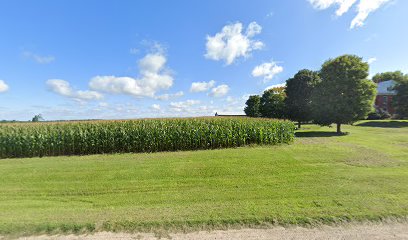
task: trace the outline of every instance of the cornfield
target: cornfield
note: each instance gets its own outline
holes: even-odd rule
[[[267,144],[290,143],[294,138],[294,126],[292,122],[263,119],[241,118],[190,118],[186,119],[161,119],[114,121],[101,121],[50,123],[0,124],[0,158],[36,157],[47,156],[72,155],[100,154],[107,153],[128,153],[208,149],[236,147],[252,144]]]

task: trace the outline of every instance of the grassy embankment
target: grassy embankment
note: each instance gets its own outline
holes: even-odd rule
[[[307,124],[298,134],[294,144],[265,147],[246,147],[231,149],[143,154],[121,154],[0,160],[0,235],[110,230],[115,231],[129,230],[154,231],[161,229],[197,229],[220,228],[236,225],[293,224],[303,225],[321,223],[335,223],[341,221],[376,221],[386,218],[406,218],[408,214],[408,122],[386,122],[363,122],[356,126],[343,126],[348,135],[341,136],[331,133],[335,130]]]

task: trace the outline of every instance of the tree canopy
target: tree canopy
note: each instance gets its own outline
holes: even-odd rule
[[[37,114],[39,115],[35,115],[32,119],[32,122],[37,122],[45,120],[44,119],[41,114]]]
[[[408,75],[404,75],[401,71],[393,71],[395,72],[391,72],[377,73],[377,74],[373,76],[372,80],[376,83],[379,83],[384,81],[393,80],[397,82],[401,82],[407,79],[408,79]]]
[[[394,106],[396,110],[396,112],[399,116],[401,118],[408,118],[408,81],[407,79],[398,83],[394,89],[395,89],[397,93],[395,97],[394,98]]]
[[[258,95],[251,95],[247,101],[246,102],[246,106],[244,110],[247,116],[252,117],[261,117],[260,106],[260,96]]]
[[[311,104],[311,98],[312,92],[316,85],[320,82],[320,78],[318,73],[310,70],[305,69],[298,72],[294,77],[287,80],[286,83],[286,87],[285,91],[286,95],[285,104],[288,118],[294,121],[298,121],[298,127],[301,128],[301,122],[305,122],[310,121],[313,119]]]
[[[349,124],[361,119],[367,118],[368,113],[372,110],[376,92],[376,86],[371,80],[367,80],[369,69],[369,65],[359,57],[354,55],[344,55],[334,59],[330,59],[323,64],[320,73],[321,81],[314,90],[312,96],[312,102],[313,114],[315,122],[322,125],[329,125],[333,123],[337,123],[337,132],[341,133],[341,124]]]
[[[284,101],[286,96],[284,88],[280,87],[278,88],[272,88],[265,91],[264,92],[260,100],[260,110],[262,117],[273,118],[284,118],[285,116],[285,105]]]

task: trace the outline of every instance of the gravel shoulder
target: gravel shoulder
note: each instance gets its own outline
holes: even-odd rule
[[[323,226],[315,228],[293,227],[286,228],[282,227],[276,227],[268,229],[242,229],[226,230],[204,231],[185,233],[156,234],[152,233],[123,233],[101,232],[85,235],[60,235],[50,236],[44,235],[18,238],[24,240],[77,240],[81,239],[88,240],[123,239],[127,240],[142,239],[147,239],[151,240],[158,239],[169,239],[178,240],[193,239],[197,240],[212,239],[222,240],[233,239],[256,239],[260,240],[295,239],[349,239],[354,239],[365,240],[378,239],[397,240],[408,239],[408,223],[367,223],[363,224],[353,224],[338,226]]]

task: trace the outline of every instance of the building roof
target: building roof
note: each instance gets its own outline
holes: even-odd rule
[[[395,95],[396,93],[396,91],[392,89],[396,84],[396,82],[392,80],[387,80],[389,81],[385,81],[378,83],[377,88],[377,95]]]

